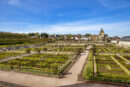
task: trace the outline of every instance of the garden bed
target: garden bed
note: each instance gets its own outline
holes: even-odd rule
[[[0,52],[0,60],[3,59],[11,57],[15,57],[21,55],[25,54],[24,53],[18,52]]]
[[[57,75],[59,73],[58,68],[60,68],[62,66],[74,56],[75,55],[67,54],[56,54],[58,55],[52,54],[36,54],[28,56],[18,59],[11,60],[4,62],[0,63],[0,69],[5,70],[11,70],[23,72],[27,72],[34,73],[42,74]],[[55,67],[55,72],[54,70]]]
[[[123,57],[130,61],[130,55],[123,55]]]
[[[121,67],[120,69],[120,66],[115,63],[117,62],[114,62],[111,58],[111,56],[106,55],[108,56],[99,55],[101,56],[96,56],[97,71],[97,76],[93,78],[95,79],[98,79],[100,75],[100,79],[104,79],[103,78],[107,80],[109,81],[110,80],[114,79],[116,75],[117,82],[119,79],[120,81],[120,76],[122,76],[122,78],[125,78],[121,80],[124,81],[129,82],[130,80],[130,79],[127,78],[130,78],[130,76],[126,73],[124,71]],[[116,60],[117,58],[120,62],[121,61],[123,60],[119,57],[116,57]],[[106,79],[106,77],[110,77],[108,78]]]
[[[124,66],[129,70],[130,70],[130,63],[125,61],[118,56],[114,57]]]

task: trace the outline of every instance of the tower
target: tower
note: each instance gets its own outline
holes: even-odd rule
[[[105,36],[103,28],[101,28],[101,29],[98,36],[99,41],[104,41]]]

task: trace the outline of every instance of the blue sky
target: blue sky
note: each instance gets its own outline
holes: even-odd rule
[[[83,34],[87,33],[98,34],[100,30],[101,26],[104,29],[105,33],[111,36],[117,35],[120,36],[125,36],[130,35],[130,0],[0,0],[0,31],[11,32],[21,33],[38,32],[46,32],[52,34],[70,34],[68,33],[75,34],[79,34],[79,33]]]

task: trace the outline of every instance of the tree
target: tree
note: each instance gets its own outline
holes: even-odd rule
[[[84,46],[85,48],[86,49],[88,45],[85,44]]]
[[[10,69],[13,70],[14,69],[13,65],[10,65]]]
[[[93,63],[92,62],[88,62],[87,66],[85,70],[86,70],[86,74],[88,80],[89,79],[93,76],[93,72],[92,68],[93,70],[92,66],[93,68]]]
[[[35,37],[39,38],[38,37],[40,36],[38,32],[36,34],[35,32]]]
[[[55,63],[51,65],[52,72],[56,74],[58,74],[58,64]]]
[[[10,61],[9,63],[11,71],[12,70],[14,69],[13,64],[14,63]]]
[[[87,37],[93,36],[92,35],[88,33],[84,35],[86,36]]]
[[[114,53],[115,58],[116,57],[117,51],[115,48]]]
[[[70,34],[68,34],[68,38],[71,39],[72,35]]]
[[[18,65],[19,71],[21,68],[21,60],[19,59],[18,63],[17,61]]]
[[[63,45],[59,45],[59,50],[62,50],[64,46]]]
[[[47,48],[43,48],[43,51],[47,51],[48,49]]]
[[[41,33],[41,38],[48,38],[50,36],[46,33]]]
[[[125,53],[124,52],[123,48],[121,51],[121,54]]]
[[[31,36],[35,36],[35,33],[30,33],[27,35]]]
[[[35,65],[37,61],[33,60],[30,61],[30,65],[31,67],[35,66]]]
[[[97,53],[98,56],[99,54],[99,50],[98,49],[96,53]]]
[[[81,51],[82,53],[82,48],[78,48],[75,52],[76,55],[80,55]]]
[[[26,48],[26,53],[29,54],[31,53],[31,49],[29,47],[27,50]]]
[[[94,56],[96,52],[96,47],[97,46],[93,45],[93,52]]]
[[[35,48],[35,50],[39,55],[41,51],[40,48]]]

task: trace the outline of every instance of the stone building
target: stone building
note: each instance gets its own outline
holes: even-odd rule
[[[98,35],[93,35],[92,38],[93,41],[104,42],[105,41],[106,43],[109,39],[108,35],[104,33],[104,31],[102,27]]]
[[[101,27],[101,29],[98,36],[98,41],[104,41],[105,37],[104,31]]]

